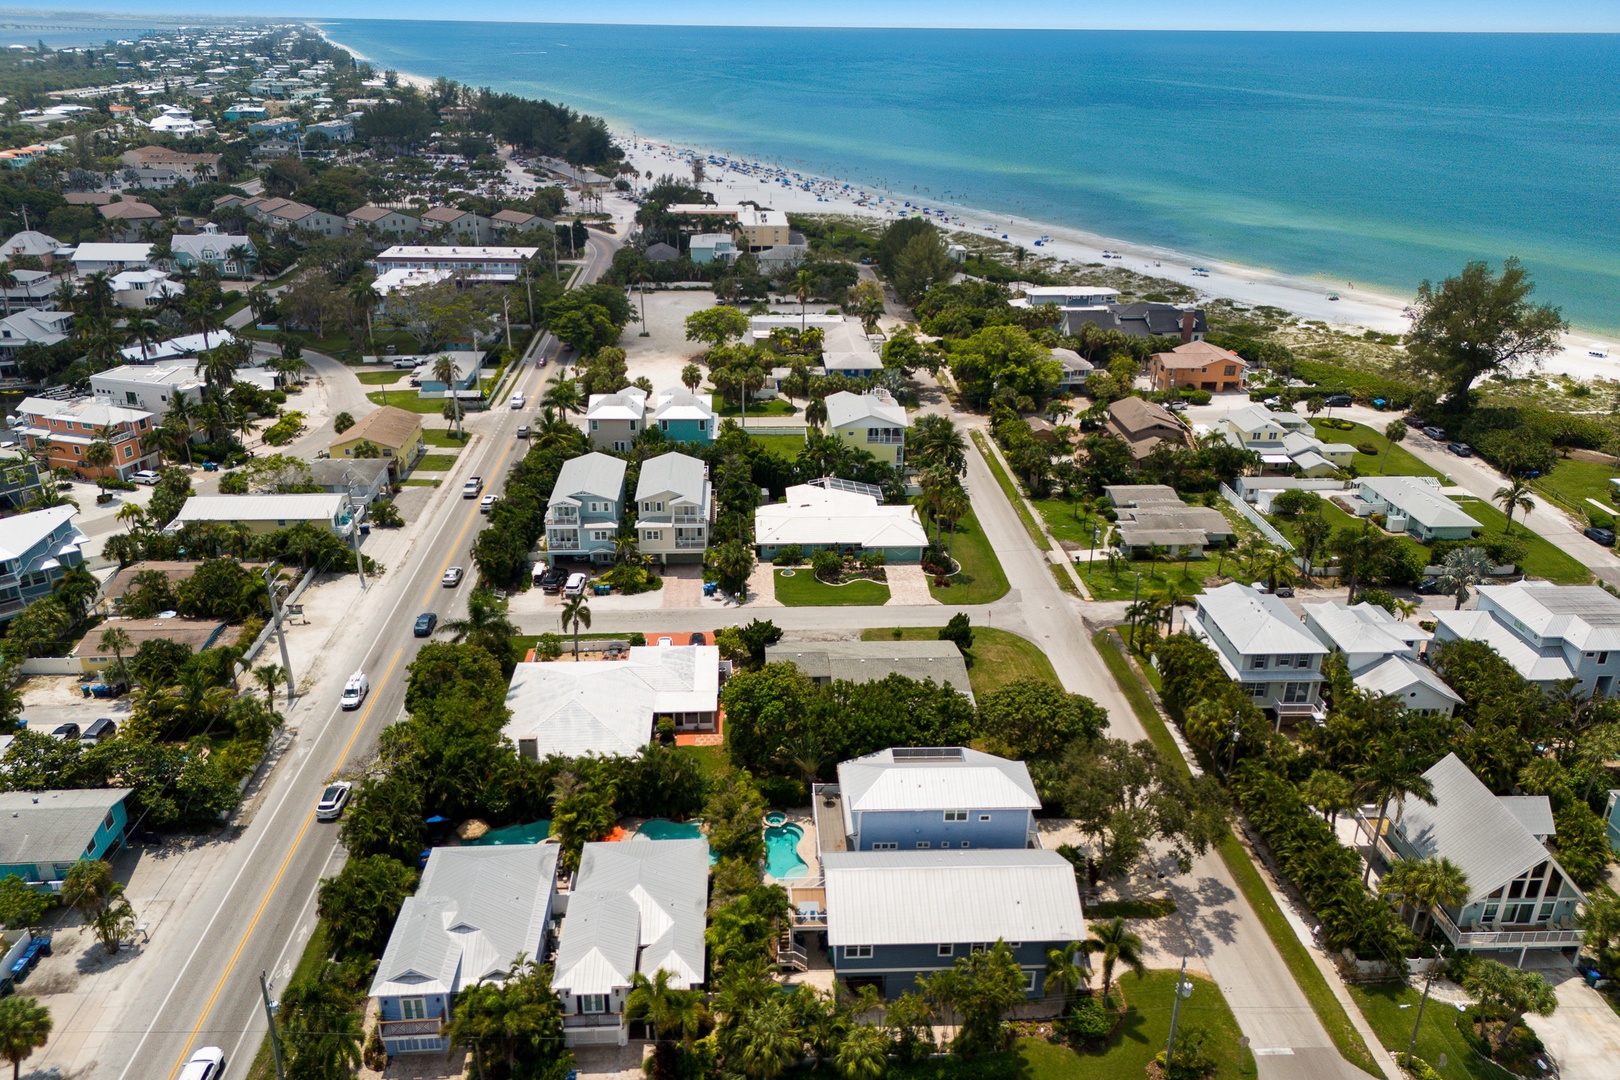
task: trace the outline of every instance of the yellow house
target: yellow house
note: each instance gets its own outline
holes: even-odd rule
[[[329,448],[330,457],[335,460],[355,457],[355,452],[362,442],[368,441],[380,448],[382,457],[390,462],[390,469],[396,481],[408,472],[425,452],[424,429],[418,414],[392,406],[383,406],[360,418],[355,425],[334,439]]]
[[[899,470],[904,467],[904,439],[907,423],[905,411],[886,391],[876,390],[862,395],[841,391],[827,396],[824,400],[827,411],[827,425],[830,432],[856,448],[868,451],[878,460],[889,463]]]

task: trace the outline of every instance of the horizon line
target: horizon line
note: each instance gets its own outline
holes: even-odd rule
[[[1620,36],[1620,21],[1613,28],[1592,30],[1544,29],[1401,29],[1197,26],[1174,27],[1156,26],[1080,26],[1044,25],[996,26],[981,24],[966,24],[947,26],[921,26],[909,24],[881,24],[690,22],[664,22],[505,18],[472,18],[454,19],[403,15],[394,17],[321,15],[317,16],[225,16],[220,18],[281,23],[289,21],[313,24],[351,22],[489,23],[507,25],[637,27],[660,28],[823,30],[885,30],[919,32],[951,32],[955,31],[1004,32],[1275,34],[1447,36]]]

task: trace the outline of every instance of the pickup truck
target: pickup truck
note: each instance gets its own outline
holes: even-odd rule
[[[483,487],[483,481],[481,476],[471,476],[464,484],[462,494],[463,499],[472,499],[478,497]]]

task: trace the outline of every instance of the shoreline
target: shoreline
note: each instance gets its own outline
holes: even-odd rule
[[[1323,277],[1289,274],[1154,246],[943,201],[915,201],[887,190],[732,157],[712,149],[665,141],[640,133],[609,129],[614,141],[625,149],[627,162],[644,175],[688,174],[692,157],[725,159],[717,175],[706,176],[702,186],[720,202],[754,201],[791,214],[821,214],[891,221],[923,209],[942,212],[923,214],[944,229],[987,236],[1024,247],[1032,256],[1113,267],[1168,280],[1196,291],[1198,304],[1221,298],[1243,306],[1280,308],[1302,321],[1320,321],[1337,330],[1404,333],[1410,324],[1404,312],[1412,300],[1376,287],[1346,281],[1344,288]],[[1620,351],[1608,339],[1576,327],[1564,336],[1563,350],[1544,359],[1539,370],[1546,374],[1566,374],[1576,378],[1620,381]],[[358,62],[379,63],[332,37],[323,26],[308,23],[324,40],[350,53]],[[433,79],[394,68],[401,81],[425,90]]]

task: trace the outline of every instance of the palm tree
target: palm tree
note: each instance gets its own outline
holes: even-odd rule
[[[701,368],[696,363],[688,363],[683,367],[680,377],[682,383],[690,393],[695,393],[702,382],[703,376]]]
[[[840,1041],[834,1056],[834,1062],[840,1075],[847,1080],[879,1080],[886,1072],[888,1065],[889,1039],[881,1030],[871,1024],[856,1024],[848,1030]]]
[[[1374,852],[1383,836],[1390,802],[1397,801],[1397,823],[1404,808],[1405,797],[1415,798],[1432,806],[1437,804],[1431,782],[1423,776],[1416,761],[1396,747],[1386,742],[1373,753],[1354,780],[1353,790],[1359,802],[1374,801],[1380,807],[1373,839]],[[1363,882],[1370,879],[1372,860],[1369,856]]]
[[[1523,477],[1512,477],[1509,485],[1496,490],[1492,500],[1502,507],[1506,515],[1505,534],[1511,533],[1512,521],[1515,510],[1521,510],[1527,516],[1536,507],[1530,496],[1531,487]]]
[[[204,351],[210,349],[209,334],[223,330],[224,322],[218,311],[202,297],[189,298],[183,303],[182,316],[186,329],[202,335]]]
[[[1163,606],[1165,621],[1165,631],[1167,635],[1173,631],[1173,623],[1175,608],[1185,604],[1191,599],[1191,594],[1184,588],[1180,582],[1173,580],[1167,580],[1164,588],[1159,596],[1159,603]]]
[[[1387,442],[1381,465],[1381,469],[1387,466],[1387,460],[1390,449],[1405,438],[1408,433],[1408,427],[1403,421],[1396,419],[1386,426],[1384,433]]]
[[[628,1020],[646,1020],[652,1028],[658,1045],[655,1049],[653,1080],[674,1080],[673,1039],[678,1038],[689,1051],[701,1031],[706,1011],[703,1004],[701,991],[670,987],[671,972],[660,968],[651,980],[641,972],[633,973],[630,991],[626,999],[624,1014]],[[667,1067],[658,1068],[661,1062]]]
[[[549,386],[542,397],[541,402],[542,406],[552,408],[566,420],[570,413],[579,414],[585,411],[586,401],[577,381],[573,379],[560,379]]]
[[[0,999],[0,1055],[13,1064],[14,1080],[19,1080],[21,1062],[29,1057],[34,1050],[44,1047],[48,1041],[52,1026],[49,1010],[30,997],[13,996]]]
[[[346,1076],[361,1064],[362,1013],[353,1007],[352,996],[342,966],[327,962],[316,976],[295,981],[282,995],[280,1033],[290,1055],[289,1073],[302,1076]]]
[[[1455,609],[1460,609],[1461,604],[1469,597],[1469,589],[1490,578],[1491,561],[1486,551],[1479,547],[1468,547],[1453,550],[1446,555],[1439,578],[1440,587],[1455,597]]]
[[[206,349],[199,353],[194,369],[195,373],[203,377],[206,387],[217,394],[226,390],[234,383],[236,370],[238,366],[238,352],[222,347],[211,350]]]
[[[1144,947],[1141,938],[1127,930],[1123,918],[1115,918],[1110,922],[1091,925],[1089,938],[1081,945],[1087,954],[1102,954],[1103,993],[1106,1001],[1115,965],[1122,963],[1140,978],[1145,974],[1146,967],[1142,957]]]
[[[113,447],[105,438],[105,428],[98,432],[98,437],[85,448],[83,460],[85,467],[94,471],[96,482],[101,493],[105,495],[108,468],[114,464],[116,457]]]
[[[808,269],[802,269],[797,272],[793,282],[793,291],[801,305],[801,335],[804,331],[806,324],[806,307],[807,301],[814,293],[816,284],[814,275]]]
[[[443,627],[457,643],[465,642],[482,648],[501,664],[503,671],[509,670],[512,662],[512,642],[518,631],[508,617],[508,603],[485,590],[477,590],[471,594],[466,618],[444,622]],[[590,625],[588,612],[584,621],[586,628]]]
[[[158,323],[138,309],[126,318],[124,328],[127,335],[139,343],[143,363],[147,361],[150,342],[162,332]]]
[[[285,669],[275,664],[266,664],[254,669],[254,679],[265,692],[267,705],[274,713],[274,701],[275,689],[285,678]]]
[[[458,371],[453,357],[448,354],[441,354],[432,367],[432,377],[445,385],[447,395],[451,403],[456,429],[456,436],[459,440],[463,437],[462,424],[462,408],[458,385]]]
[[[952,475],[962,475],[966,470],[966,442],[952,417],[936,414],[926,414],[918,417],[906,437],[907,457],[916,467],[938,466],[949,470]]]
[[[591,615],[587,599],[583,593],[579,595],[567,598],[564,602],[561,611],[561,624],[565,629],[571,625],[574,645],[574,660],[578,662],[579,648],[579,634],[581,625],[588,630],[591,625]]]
[[[824,399],[818,397],[814,397],[807,403],[804,414],[805,420],[808,425],[819,432],[828,420],[827,408]]]
[[[114,653],[115,659],[115,666],[121,674],[123,667],[122,652],[132,646],[132,640],[126,631],[121,627],[114,626],[104,630],[99,639],[99,648],[104,651],[110,651]]]
[[[748,1080],[774,1080],[789,1070],[798,1060],[803,1051],[803,1039],[784,999],[779,996],[744,1014],[732,1037],[737,1046],[737,1061]]]
[[[1466,872],[1446,858],[1430,858],[1419,860],[1403,860],[1397,863],[1380,879],[1379,894],[1397,896],[1403,906],[1414,910],[1410,927],[1415,933],[1419,917],[1432,914],[1436,908],[1456,907],[1468,901],[1470,889]]]
[[[1077,941],[1048,950],[1045,972],[1045,985],[1048,995],[1056,992],[1065,998],[1064,1012],[1068,1012],[1068,999],[1081,988],[1088,986],[1091,973],[1088,966],[1082,963],[1080,958],[1088,953],[1085,943]]]

